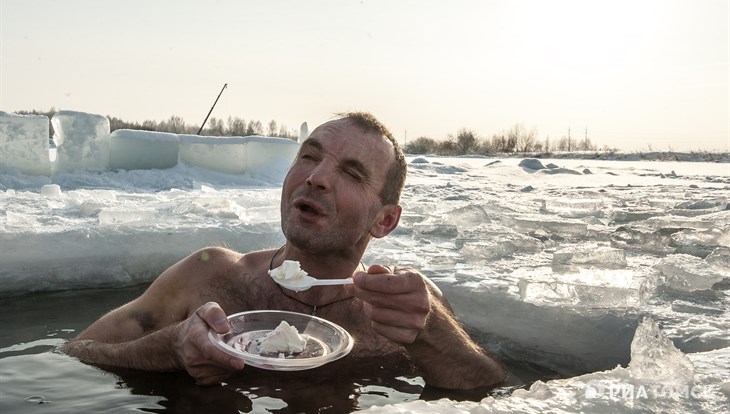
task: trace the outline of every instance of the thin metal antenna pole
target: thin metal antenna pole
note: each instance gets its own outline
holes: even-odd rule
[[[227,82],[221,90],[214,103],[207,115],[200,128],[197,133],[197,135],[200,135],[208,119],[224,90],[227,86]]]

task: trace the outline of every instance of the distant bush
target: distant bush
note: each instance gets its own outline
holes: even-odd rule
[[[569,137],[562,137],[555,143],[547,136],[542,142],[537,135],[537,129],[534,127],[529,130],[519,123],[507,131],[501,131],[488,138],[481,138],[472,130],[464,128],[460,129],[455,136],[449,134],[444,141],[439,141],[426,137],[420,137],[404,145],[404,152],[411,154],[433,154],[445,156],[468,154],[525,153],[533,153],[540,152],[549,153],[553,151],[597,151],[597,147],[588,138],[578,141]],[[604,145],[604,151],[612,150]]]

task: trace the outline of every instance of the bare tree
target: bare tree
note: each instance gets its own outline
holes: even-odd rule
[[[230,136],[244,136],[246,133],[246,121],[242,118],[229,116],[227,122],[226,134]]]
[[[186,125],[184,121],[180,116],[172,115],[168,120],[164,121],[159,124],[157,130],[161,131],[173,133],[185,133],[187,129],[186,130]]]
[[[529,131],[525,129],[524,125],[517,123],[508,133],[508,139],[515,141],[515,150],[518,152],[530,152],[535,150],[537,138],[537,133],[534,127]]]
[[[245,136],[246,135],[263,135],[263,127],[260,121],[249,121],[247,127]]]
[[[456,148],[460,153],[465,154],[472,153],[476,151],[478,147],[478,140],[474,132],[465,128],[463,128],[458,131],[456,139]]]
[[[203,130],[202,134],[209,136],[224,136],[224,125],[223,120],[215,117],[211,117],[207,123],[208,127]]]
[[[271,120],[268,125],[268,136],[275,136],[277,131],[277,124],[275,120]]]
[[[453,155],[458,153],[458,145],[451,135],[447,140],[438,143],[436,150],[437,153],[443,155]]]
[[[420,137],[407,143],[404,148],[404,151],[411,154],[424,154],[436,152],[435,151],[437,145],[435,140],[427,137]]]

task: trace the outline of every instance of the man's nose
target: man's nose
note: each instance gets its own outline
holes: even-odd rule
[[[315,187],[322,191],[327,191],[330,189],[330,185],[331,169],[326,166],[324,162],[316,166],[309,175],[306,180],[307,185]]]

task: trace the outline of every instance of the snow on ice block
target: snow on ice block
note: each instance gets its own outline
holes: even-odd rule
[[[546,168],[542,163],[540,160],[536,159],[532,158],[534,159],[524,159],[520,162],[518,166],[527,169],[535,171],[537,170],[541,170]]]
[[[663,215],[661,216],[655,216],[647,219],[642,223],[654,229],[665,228],[680,228],[703,229],[710,229],[715,224],[711,221],[703,221],[694,217],[690,217],[667,215]]]
[[[431,221],[413,224],[413,229],[419,234],[427,237],[428,238],[432,237],[452,239],[458,236],[459,232],[456,225],[445,223],[435,223]]]
[[[179,160],[187,165],[200,167],[214,171],[231,174],[244,174],[258,167],[271,162],[277,158],[292,161],[297,153],[299,146],[297,142],[290,139],[258,136],[236,137],[215,137],[191,135],[180,135],[180,147]]]
[[[586,223],[579,220],[564,218],[547,217],[535,214],[531,215],[525,214],[523,215],[518,215],[505,219],[508,224],[512,224],[516,230],[528,233],[545,233],[548,235],[556,235],[562,237],[573,238],[586,236],[588,232],[588,227]]]
[[[41,115],[15,115],[0,111],[0,173],[12,168],[19,170],[22,174],[35,175],[44,175],[49,176],[51,172],[51,163],[49,157],[49,126],[48,117]]]
[[[705,259],[709,266],[713,269],[718,273],[726,277],[730,278],[730,248],[722,247],[718,247],[709,255]]]
[[[698,216],[726,210],[728,205],[728,201],[727,198],[722,197],[718,198],[685,201],[677,205],[676,208],[671,211],[671,214],[682,216]]]
[[[728,274],[715,266],[711,265],[705,260],[695,256],[683,254],[672,254],[662,259],[654,268],[658,270],[664,277],[664,283],[673,288],[684,291],[691,291],[711,289],[714,284],[724,279]]]
[[[51,121],[54,129],[54,142],[58,146],[55,171],[60,172],[71,172],[77,170],[102,171],[107,170],[109,166],[110,136],[110,122],[105,116],[73,111],[60,111],[53,116]]]
[[[158,215],[156,211],[151,209],[143,210],[130,210],[108,209],[101,209],[98,214],[99,226],[127,226],[147,226],[155,224],[158,220]]]
[[[621,249],[591,243],[583,245],[567,247],[556,251],[553,255],[552,266],[553,271],[558,271],[573,270],[580,266],[588,267],[592,266],[604,269],[614,269],[625,268],[627,265],[625,251]]]
[[[726,226],[722,228],[712,228],[705,230],[685,229],[671,235],[671,245],[677,248],[676,252],[690,254],[697,256],[704,257],[711,253],[716,247],[726,247],[730,248],[730,226]]]
[[[645,208],[637,207],[631,208],[618,208],[609,210],[608,215],[609,222],[617,224],[623,223],[627,223],[646,220],[658,216],[664,215],[665,213],[664,209],[644,207]]]
[[[461,249],[461,253],[466,258],[473,260],[493,260],[512,255],[516,253],[537,253],[543,250],[543,243],[538,239],[518,233],[507,227],[492,223],[486,223],[465,230],[460,232],[454,243],[457,248]]]
[[[625,250],[642,252],[660,255],[670,254],[675,252],[676,248],[672,239],[673,234],[681,231],[681,228],[655,228],[639,225],[620,226],[609,235],[612,246],[620,248]]]
[[[604,215],[604,201],[600,199],[548,199],[543,201],[540,213],[556,214],[562,217],[575,218],[591,216],[600,217]]]
[[[40,194],[41,196],[49,198],[58,197],[62,196],[62,192],[60,186],[56,184],[49,184],[41,187]]]
[[[179,147],[179,140],[178,135],[170,133],[124,129],[120,129],[111,132],[110,153],[109,165],[111,169],[133,170],[138,169],[164,169],[173,167],[178,163]]]

